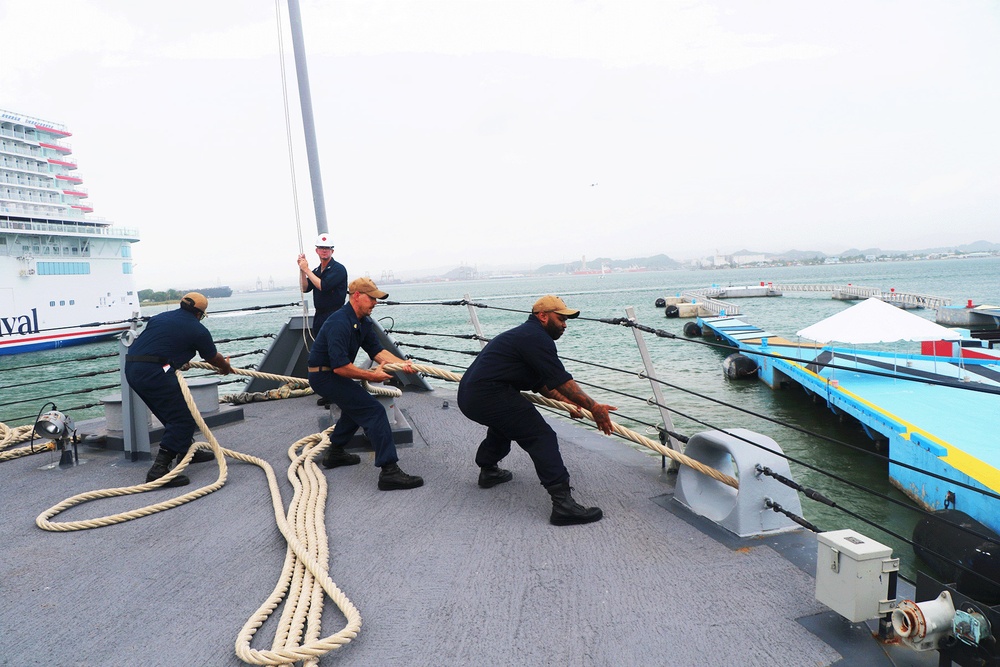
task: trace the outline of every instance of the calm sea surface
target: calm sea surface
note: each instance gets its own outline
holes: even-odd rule
[[[470,335],[473,331],[468,307],[432,305],[436,302],[469,298],[490,307],[476,309],[485,336],[492,336],[523,321],[536,297],[555,292],[583,314],[571,323],[557,345],[570,371],[596,399],[618,406],[618,422],[656,439],[652,425],[661,422],[658,410],[644,403],[653,394],[648,382],[637,377],[643,367],[632,330],[584,318],[623,318],[625,306],[633,306],[639,323],[680,336],[680,341],[643,334],[659,377],[680,389],[663,387],[665,402],[673,411],[674,430],[689,435],[708,428],[744,427],[770,436],[792,457],[904,502],[905,498],[888,484],[886,465],[873,457],[753,416],[760,415],[870,450],[871,442],[853,421],[843,422],[797,389],[773,391],[760,382],[732,382],[725,379],[720,364],[727,353],[683,337],[684,319],[666,319],[655,300],[691,288],[779,283],[851,284],[951,298],[954,305],[1000,303],[1000,258],[963,259],[748,269],[620,273],[603,275],[562,276],[385,286],[392,300],[404,305],[379,305],[374,314],[388,330]],[[79,378],[84,373],[115,368],[115,358],[69,363],[78,357],[117,351],[115,342],[0,358],[0,420],[11,425],[30,422],[13,418],[35,414],[48,399],[63,408],[94,403],[113,389],[70,395],[64,392],[118,383],[116,374]],[[257,312],[218,313],[253,305],[290,304],[300,299],[297,290],[282,292],[244,293],[212,301],[207,325],[217,340],[277,332],[288,319],[302,313],[298,306]],[[744,319],[785,337],[852,304],[832,300],[828,293],[790,293],[780,298],[739,299]],[[797,482],[817,489],[852,511],[907,538],[919,516],[877,497],[848,487],[823,474],[792,463],[792,471]],[[478,343],[465,339],[394,333],[405,353],[459,373],[470,363]],[[904,560],[904,576],[915,577],[911,550],[890,535],[803,498],[804,515],[824,531],[850,527],[892,546]],[[222,352],[233,355],[268,348],[268,338],[222,344]],[[74,411],[77,421],[103,414],[98,407]],[[234,366],[257,362],[260,353],[234,359]],[[144,308],[143,315],[153,315],[165,307]],[[222,392],[239,391],[241,384],[223,386]],[[716,404],[688,392],[696,392],[719,400]],[[11,370],[31,364],[46,364],[38,368]],[[913,311],[932,320],[935,312]],[[412,345],[440,348],[429,351]]]

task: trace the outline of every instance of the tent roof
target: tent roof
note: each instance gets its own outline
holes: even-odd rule
[[[860,344],[882,343],[903,341],[959,340],[962,336],[954,331],[875,298],[869,298],[862,302],[797,332],[799,336],[822,343],[834,341],[843,343]]]

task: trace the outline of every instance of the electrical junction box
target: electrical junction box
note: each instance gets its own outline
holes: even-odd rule
[[[849,529],[821,533],[817,534],[818,548],[816,572],[816,599],[853,623],[875,618],[892,611],[896,601],[887,599],[890,573],[899,571],[899,558],[891,558],[891,548]]]

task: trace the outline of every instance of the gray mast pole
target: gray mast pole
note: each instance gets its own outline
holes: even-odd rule
[[[299,94],[301,111],[316,220],[317,232],[321,234],[329,231],[326,213],[322,182],[316,139],[303,37],[301,27],[301,19],[298,0],[287,0],[291,33]]]
[[[329,231],[326,213],[317,147],[308,76],[298,0],[287,0],[289,22],[294,54],[304,136],[307,153],[316,221],[317,233],[322,234]],[[303,378],[307,376],[309,346],[306,340],[306,332],[311,328],[311,318],[299,315],[290,317],[256,369],[262,372]],[[250,392],[266,391],[277,386],[276,382],[254,377],[245,389]]]

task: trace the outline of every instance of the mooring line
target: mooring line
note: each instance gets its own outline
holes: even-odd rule
[[[735,477],[723,473],[681,453],[667,447],[613,421],[612,428],[615,433],[631,441],[644,446],[683,465],[687,466],[719,482],[738,489],[740,484]],[[522,396],[537,404],[566,411],[570,415],[578,411],[590,421],[596,421],[591,412],[581,407],[552,399],[529,392],[521,392]],[[461,381],[461,375],[430,366],[411,363],[415,371],[443,379],[455,382]],[[388,371],[403,371],[403,364],[386,364],[383,368]]]
[[[286,513],[273,468],[265,460],[222,447],[202,418],[181,372],[176,371],[181,390],[191,413],[208,442],[195,442],[177,466],[155,481],[132,486],[92,491],[75,495],[42,512],[35,520],[40,529],[56,532],[67,532],[114,525],[176,507],[214,492],[224,485],[228,477],[227,457],[260,467],[267,478],[276,524],[288,544],[282,572],[271,594],[251,616],[238,634],[235,646],[236,655],[245,662],[263,665],[285,665],[300,661],[311,661],[350,642],[357,635],[362,623],[359,611],[329,576],[329,556],[328,537],[325,525],[326,479],[314,460],[329,445],[329,433],[332,429],[300,439],[289,447],[288,455],[291,460],[287,476],[293,488],[293,496]],[[92,500],[136,494],[162,487],[181,474],[198,449],[211,449],[218,463],[220,473],[214,482],[171,499],[121,513],[90,519],[62,522],[52,521],[53,517],[72,507]],[[615,433],[673,459],[727,485],[738,488],[737,480],[613,422]],[[284,601],[284,606],[271,650],[251,649],[254,634]],[[319,638],[324,596],[329,597],[345,617],[345,625],[335,633]],[[290,390],[309,385],[304,379],[234,368],[234,373],[279,382]],[[582,415],[593,421],[593,416],[587,409],[524,392],[527,398],[540,405]],[[462,376],[431,366],[412,364],[415,371],[452,381],[459,381]],[[368,389],[394,396],[402,395],[400,390],[390,387]],[[188,367],[216,370],[214,366],[201,362],[191,362]],[[404,372],[404,364],[387,364],[384,368],[388,371]]]

